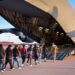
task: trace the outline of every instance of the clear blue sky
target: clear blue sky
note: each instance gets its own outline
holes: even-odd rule
[[[14,28],[11,24],[7,22],[4,18],[0,16],[0,29],[10,28]],[[68,0],[72,7],[75,9],[75,0]]]
[[[71,4],[74,9],[75,9],[75,0],[68,0],[70,4]]]
[[[0,29],[12,28],[15,28],[13,26],[2,17],[0,15]]]

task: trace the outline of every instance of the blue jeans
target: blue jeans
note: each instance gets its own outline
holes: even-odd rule
[[[20,67],[20,63],[19,58],[20,60],[19,56],[17,57],[13,57],[13,69],[14,67],[15,62],[17,62],[18,69]]]
[[[42,55],[40,53],[39,55],[39,59],[38,57],[39,62],[41,62]]]
[[[0,59],[0,70],[3,70],[5,67],[5,63],[3,59]]]

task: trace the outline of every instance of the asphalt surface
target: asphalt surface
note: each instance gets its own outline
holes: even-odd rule
[[[47,62],[44,62],[43,60],[41,64],[36,65],[33,63],[32,67],[29,64],[25,63],[25,66],[22,69],[19,69],[17,68],[17,65],[15,65],[16,69],[14,69],[10,71],[10,69],[9,69],[9,64],[7,65],[6,71],[2,73],[0,72],[0,75],[75,75],[75,55],[74,56],[70,56],[70,57],[65,58],[64,60],[60,61],[53,62],[52,60],[47,60]],[[34,62],[34,61],[33,62]]]

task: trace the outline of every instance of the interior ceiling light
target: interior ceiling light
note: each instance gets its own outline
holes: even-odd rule
[[[50,30],[47,28],[46,27],[45,32],[48,32]]]
[[[39,27],[39,31],[41,31],[43,28],[44,27]]]
[[[58,34],[60,32],[55,32]]]

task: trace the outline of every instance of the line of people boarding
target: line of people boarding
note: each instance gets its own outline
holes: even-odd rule
[[[32,45],[29,45],[28,49],[27,47],[26,49],[26,45],[15,45],[14,49],[13,47],[12,49],[12,45],[8,45],[8,46],[5,51],[4,47],[3,49],[3,45],[0,44],[0,71],[3,72],[5,71],[8,63],[9,63],[10,67],[10,70],[15,69],[15,62],[17,62],[17,67],[20,69],[25,66],[24,65],[25,63],[29,63],[30,66],[32,66],[32,58],[34,58],[34,63],[36,64],[41,63],[42,56],[45,60],[43,61],[46,61],[46,57],[48,49],[46,46],[39,45],[41,46],[37,47],[36,43],[33,48]],[[22,61],[23,62],[20,62],[20,58]],[[25,61],[26,59],[27,57],[27,61]]]

